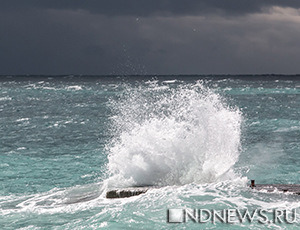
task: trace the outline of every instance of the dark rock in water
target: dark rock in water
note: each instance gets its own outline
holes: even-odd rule
[[[300,185],[298,184],[252,184],[249,186],[253,189],[261,191],[262,190],[269,192],[275,192],[273,191],[284,192],[288,192],[293,194],[300,195]]]
[[[148,191],[150,187],[133,187],[131,188],[116,189],[108,191],[107,190],[106,197],[107,198],[111,198],[109,199],[116,198],[124,198],[139,195]]]

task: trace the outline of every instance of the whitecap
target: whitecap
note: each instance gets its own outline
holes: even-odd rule
[[[72,86],[69,86],[65,88],[68,90],[82,90],[82,86],[76,85]]]
[[[8,96],[4,96],[6,97],[0,97],[0,101],[7,101],[12,100],[12,98]]]
[[[175,79],[173,80],[167,80],[163,81],[163,83],[170,84],[177,82],[177,80]]]

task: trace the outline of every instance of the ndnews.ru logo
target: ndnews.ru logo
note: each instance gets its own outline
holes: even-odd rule
[[[296,209],[288,210],[276,209],[269,211],[262,209],[255,209],[251,211],[247,209],[240,210],[238,209],[209,210],[209,209],[168,209],[167,216],[167,223],[184,223],[190,221],[197,223],[206,223],[210,222],[214,224],[217,222],[222,223],[226,223],[230,224],[235,223],[244,223],[248,222],[251,223],[255,221],[260,224],[279,223],[284,223],[291,224],[295,223],[297,218],[297,214]]]

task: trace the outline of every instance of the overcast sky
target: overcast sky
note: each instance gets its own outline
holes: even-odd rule
[[[233,74],[282,73],[289,74],[300,73],[300,0],[294,0],[148,0],[0,0],[0,74]]]

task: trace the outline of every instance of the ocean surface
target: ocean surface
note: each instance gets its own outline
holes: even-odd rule
[[[225,76],[189,76],[180,75],[176,76],[0,76],[0,229],[280,229],[300,229],[300,196],[278,192],[268,193],[253,190],[247,186],[252,178],[258,183],[300,184],[300,76],[261,75]],[[168,223],[168,209],[191,210],[207,209],[220,211],[232,209],[251,212],[257,209],[265,210],[271,221],[274,210],[297,211],[293,223],[268,221],[261,224],[258,220],[229,223],[224,223],[220,220],[201,223],[188,218],[182,223]],[[105,194],[109,189],[144,185],[156,186],[145,194],[123,199],[106,199]]]

